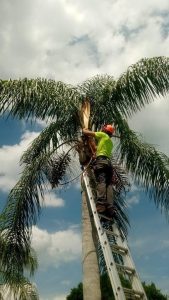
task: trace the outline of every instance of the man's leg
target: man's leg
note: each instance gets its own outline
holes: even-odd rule
[[[99,161],[95,167],[95,171],[96,185],[97,198],[96,203],[97,211],[100,212],[104,212],[106,208],[105,205],[107,201],[106,186],[106,177],[105,166],[101,163]]]

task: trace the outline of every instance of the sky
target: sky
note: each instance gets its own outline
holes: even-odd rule
[[[97,74],[107,74],[112,75],[116,78],[127,69],[127,67],[144,57],[169,56],[169,0],[144,0],[140,1],[110,0],[25,0],[0,0],[0,79],[34,78],[41,77],[64,81],[65,83],[77,84]],[[37,286],[41,300],[65,300],[71,289],[82,280],[81,257],[81,205],[80,184],[75,183],[66,190],[57,192],[52,190],[50,194],[46,194],[40,219],[33,229],[32,244],[37,253],[39,261],[39,268],[35,276],[32,280]],[[127,195],[128,209],[131,225],[128,240],[135,263],[142,280],[149,282],[153,281],[164,293],[169,293],[169,225],[164,215],[156,209],[154,203],[147,198],[142,189],[133,184],[131,192]],[[10,190],[18,180],[21,172],[19,165],[19,159],[23,152],[44,127],[45,123],[38,121],[35,125],[9,118],[0,117],[0,208],[2,209]],[[140,132],[145,140],[154,145],[161,151],[169,156],[169,140],[168,136],[169,128],[169,95],[164,99],[157,99],[138,113],[129,121],[132,128],[136,131]]]

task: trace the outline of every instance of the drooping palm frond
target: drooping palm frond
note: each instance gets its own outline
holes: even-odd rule
[[[79,104],[81,101],[81,96],[78,92],[76,88],[70,85],[65,84],[61,82],[55,82],[54,80],[40,79],[29,79],[25,78],[25,79],[16,80],[0,81],[0,112],[3,113],[7,111],[12,115],[21,118],[33,119],[38,118],[42,119],[51,118],[56,120],[61,119],[65,120],[68,116],[77,121],[76,115]]]
[[[1,299],[3,300],[10,299],[16,300],[14,299],[21,300],[39,300],[39,298],[37,290],[35,286],[36,285],[31,284],[27,278],[23,276],[17,276],[15,279],[13,275],[13,284],[3,283],[1,283],[0,290]]]
[[[3,256],[3,264],[6,265],[9,260],[10,262],[11,268],[16,265],[12,262],[18,261],[20,265],[25,265],[25,263],[28,259],[30,248],[30,234],[32,225],[36,224],[37,219],[41,210],[41,198],[43,199],[44,195],[44,191],[47,181],[54,187],[58,186],[60,182],[63,183],[64,179],[70,174],[68,170],[71,161],[69,153],[72,148],[70,146],[68,151],[55,153],[52,151],[40,154],[36,157],[32,156],[31,159],[27,163],[20,179],[14,188],[10,192],[6,206],[0,219],[0,228],[4,238],[8,241],[8,246],[11,249],[5,249]],[[8,256],[10,251],[10,257]]]
[[[155,57],[153,58],[146,58],[141,60],[137,63],[128,68],[127,72],[123,73],[116,82],[113,77],[107,75],[97,76],[86,81],[80,86],[80,92],[86,96],[90,101],[91,105],[90,128],[94,124],[95,130],[100,129],[101,125],[105,123],[113,123],[115,118],[115,111],[118,111],[123,117],[127,117],[138,111],[147,104],[153,101],[156,96],[164,96],[169,90],[169,58],[165,57]]]
[[[32,276],[37,268],[38,264],[37,263],[37,258],[34,250],[28,244],[28,242],[26,245],[17,240],[15,235],[14,233],[12,234],[11,230],[10,230],[5,229],[7,230],[5,230],[1,232],[0,241],[0,269],[2,274],[3,272],[3,281],[7,284],[12,285],[16,282],[15,281],[17,275],[21,276],[25,270],[26,271]],[[2,223],[2,218],[1,221]]]
[[[48,152],[49,153],[56,152],[57,150],[58,149],[67,144],[71,144],[77,140],[75,139],[78,135],[78,126],[76,127],[77,124],[72,124],[72,127],[67,124],[62,126],[62,122],[60,121],[56,121],[58,122],[53,122],[46,128],[40,133],[38,137],[34,139],[34,140],[30,146],[24,153],[21,158],[21,164],[27,164],[32,163],[32,159],[37,159],[37,157]],[[74,139],[70,138],[74,136]]]
[[[14,240],[8,241],[10,240],[5,238],[1,232],[0,241],[0,292],[3,299],[38,299],[38,295],[36,289],[24,275],[25,272],[29,273],[32,276],[37,268],[37,258],[34,250],[30,246],[29,250],[27,249],[25,253],[22,253],[22,248],[17,245],[14,245],[15,241]],[[11,257],[15,257],[15,259],[11,259]],[[24,256],[24,262],[22,259]],[[24,298],[22,296],[20,295],[24,295]],[[31,297],[32,294],[32,298]]]
[[[124,120],[119,115],[116,121],[118,125],[118,130],[121,136],[119,148],[118,147],[120,157],[126,167],[127,171],[131,173],[137,182],[145,187],[145,189],[154,200],[157,207],[164,209],[167,213],[169,209],[169,158],[165,155],[155,149],[155,147],[144,142],[142,140],[135,132],[130,129],[126,121]]]
[[[124,117],[129,116],[139,110],[147,104],[153,101],[155,97],[160,96],[164,96],[169,90],[169,57],[156,57],[152,58],[148,58],[142,59],[137,63],[130,66],[126,72],[117,80],[115,88],[112,92],[112,96],[109,102],[109,106],[114,110],[119,110]]]

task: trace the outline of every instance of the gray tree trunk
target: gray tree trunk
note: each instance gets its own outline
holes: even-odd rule
[[[88,208],[86,199],[86,195],[84,191],[82,193],[82,247],[83,269],[83,299],[86,300],[101,300],[100,278],[98,263],[96,251],[95,242],[93,238],[95,233],[91,222]]]

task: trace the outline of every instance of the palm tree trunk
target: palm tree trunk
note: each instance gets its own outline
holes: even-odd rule
[[[95,243],[93,238],[95,233],[90,218],[85,191],[83,191],[82,194],[82,246],[83,268],[83,299],[86,300],[101,300],[100,279],[98,263],[96,251]]]

